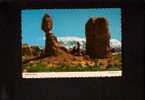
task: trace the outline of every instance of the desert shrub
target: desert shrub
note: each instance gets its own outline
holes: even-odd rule
[[[36,64],[38,65],[33,66],[35,65],[25,65],[23,69],[26,69],[28,73],[29,72],[67,72],[82,71],[99,71],[100,69],[100,67],[98,65],[92,66],[83,67],[78,65],[68,65],[70,66],[63,64],[65,65],[61,64],[63,65],[58,65],[54,67],[47,67],[47,65],[41,64]]]
[[[42,64],[37,64],[36,66],[30,65],[25,66],[24,69],[28,70],[26,71],[29,72],[46,72],[50,70],[44,65]]]
[[[122,68],[121,64],[116,64],[114,65],[108,65],[107,70],[110,71],[116,71],[121,70],[121,66]]]

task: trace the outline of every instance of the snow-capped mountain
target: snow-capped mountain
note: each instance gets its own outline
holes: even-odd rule
[[[76,44],[78,41],[80,44],[81,49],[85,49],[85,46],[86,42],[85,38],[75,37],[59,37],[58,40],[61,44],[67,48],[73,48]],[[116,51],[120,51],[121,49],[121,42],[119,40],[115,39],[111,39],[110,42],[110,44],[111,48],[112,48]]]
[[[59,37],[58,40],[61,44],[67,48],[73,48],[76,44],[78,41],[80,44],[81,49],[85,49],[85,43],[86,43],[84,38],[74,37]]]
[[[121,41],[120,41],[116,39],[112,39],[111,38],[110,43],[111,48],[112,48],[116,51],[121,51],[121,47],[122,47]]]

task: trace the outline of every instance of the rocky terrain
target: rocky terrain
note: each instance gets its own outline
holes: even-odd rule
[[[77,38],[69,38],[71,39],[65,38],[58,38],[51,32],[53,23],[52,18],[48,15],[44,15],[43,19],[42,20],[42,24],[41,28],[45,33],[45,46],[42,50],[37,46],[31,46],[27,44],[23,44],[22,47],[22,63],[23,71],[26,72],[33,72],[62,71],[90,71],[109,70],[121,70],[121,42],[111,39],[109,32],[107,19],[103,17],[92,17],[87,21],[86,26],[86,39]]]

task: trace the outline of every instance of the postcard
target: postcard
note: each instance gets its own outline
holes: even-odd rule
[[[22,71],[22,77],[25,78],[70,78],[93,77],[122,77],[122,46],[121,39],[122,33],[121,24],[121,8],[86,8],[80,9],[25,9],[21,11],[21,29],[22,43],[21,47],[22,67],[21,65]]]

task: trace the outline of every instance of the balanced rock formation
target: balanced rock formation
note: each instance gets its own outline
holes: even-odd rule
[[[44,54],[47,56],[49,56],[61,54],[65,53],[65,52],[68,50],[64,48],[66,47],[62,47],[55,36],[54,36],[52,32],[51,32],[53,24],[52,18],[48,15],[47,14],[45,15],[44,16],[42,20],[42,26],[41,27],[42,29],[45,33],[45,40],[46,38],[45,43],[45,47]]]
[[[110,40],[110,36],[108,26],[108,20],[107,22],[106,18],[102,17],[91,17],[87,22],[85,26],[86,43],[86,53],[92,57],[98,58],[102,58],[111,57],[112,53],[111,52],[110,42],[109,44]]]

